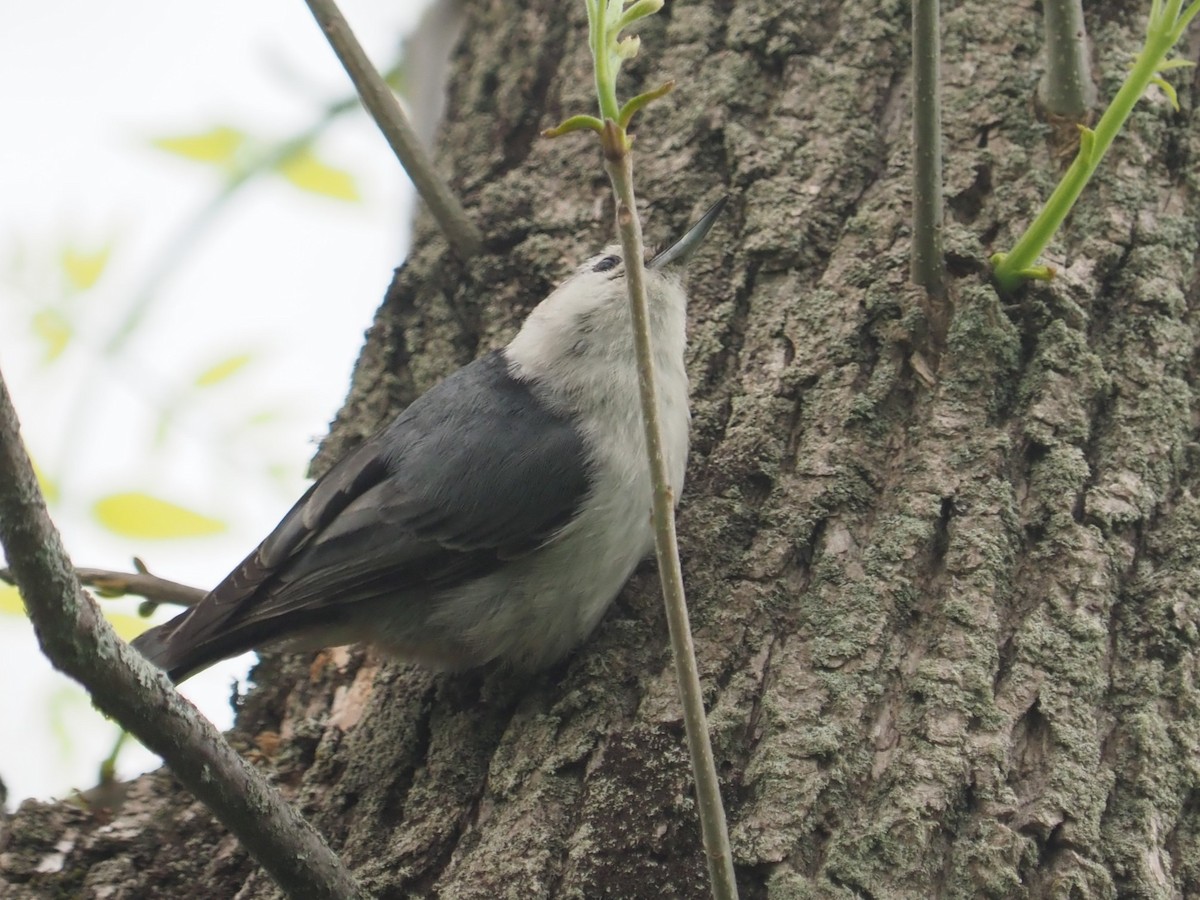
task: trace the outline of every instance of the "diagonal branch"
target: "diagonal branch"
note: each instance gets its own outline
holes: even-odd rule
[[[317,832],[238,754],[197,710],[174,690],[167,678],[121,641],[82,589],[48,514],[20,436],[19,423],[5,384],[0,375],[0,539],[45,654],[55,666],[84,685],[96,706],[162,756],[178,779],[215,813],[288,895],[339,900],[364,896],[353,878]]]
[[[482,246],[482,236],[459,202],[436,172],[432,161],[425,152],[390,88],[370,61],[334,0],[305,0],[312,13],[352,81],[364,105],[384,135],[459,258],[465,260],[479,253]]]

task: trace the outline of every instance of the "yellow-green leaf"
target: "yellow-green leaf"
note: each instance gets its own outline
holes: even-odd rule
[[[44,342],[45,346],[44,361],[51,362],[60,356],[66,348],[72,336],[72,328],[62,313],[54,309],[42,309],[35,313],[32,320],[32,328],[36,336]]]
[[[133,491],[110,495],[99,500],[93,505],[93,512],[99,522],[110,531],[123,536],[142,539],[164,539],[205,536],[223,532],[227,526],[223,522],[142,492]]]
[[[322,161],[309,150],[305,149],[290,155],[280,162],[277,167],[279,173],[294,185],[304,190],[336,199],[355,202],[360,199],[353,176],[345,171],[331,166]]]
[[[195,386],[200,387],[209,387],[219,383],[235,375],[253,359],[253,353],[241,353],[232,355],[223,359],[203,370],[195,379]]]
[[[4,584],[0,584],[0,614],[20,616],[25,618],[26,612],[24,606],[18,591],[14,586]]]
[[[1178,102],[1177,94],[1174,87],[1160,75],[1156,74],[1151,78],[1151,83],[1157,85],[1167,97],[1173,108],[1176,112],[1180,111],[1180,106]]]
[[[94,286],[104,271],[110,259],[111,247],[105,247],[93,252],[84,251],[68,245],[62,252],[61,263],[70,285],[77,291],[84,291]]]
[[[190,135],[184,135],[156,138],[152,140],[153,146],[170,153],[192,160],[217,165],[227,168],[233,167],[238,152],[246,142],[246,135],[241,131],[228,126],[216,126],[206,132]]]
[[[153,624],[138,616],[134,615],[106,612],[105,617],[123,640],[130,641],[148,629]]]
[[[1159,72],[1169,71],[1174,69],[1195,67],[1196,63],[1190,60],[1178,58],[1162,62],[1158,67]]]
[[[248,417],[245,421],[246,426],[257,427],[276,423],[282,418],[282,414],[281,410],[275,409],[264,409]]]

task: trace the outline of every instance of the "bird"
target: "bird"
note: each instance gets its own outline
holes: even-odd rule
[[[269,646],[314,649],[366,641],[385,655],[439,670],[464,670],[497,661],[518,670],[540,670],[561,659],[589,636],[642,559],[653,550],[652,498],[625,270],[619,244],[591,257],[532,310],[512,341],[446,376],[315,481],[260,544],[197,604],[134,639],[133,647],[177,684],[222,659]],[[645,277],[665,458],[675,499],[682,491],[689,444],[688,380],[685,368],[686,295],[681,266],[706,237],[726,202],[723,196],[680,239],[647,263]]]

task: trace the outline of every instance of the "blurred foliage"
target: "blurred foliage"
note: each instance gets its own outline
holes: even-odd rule
[[[26,329],[34,380],[50,385],[32,415],[63,414],[64,427],[50,445],[31,446],[39,482],[53,515],[65,522],[79,516],[128,543],[133,556],[144,541],[195,541],[228,530],[219,492],[205,498],[205,509],[194,509],[173,500],[152,459],[173,449],[172,439],[200,417],[213,467],[224,463],[224,447],[254,445],[255,478],[295,487],[295,462],[258,437],[285,418],[293,398],[266,399],[253,413],[221,392],[246,393],[245,375],[264,354],[246,348],[226,350],[200,366],[167,379],[144,377],[130,346],[144,335],[149,312],[161,306],[165,283],[192,259],[206,233],[232,212],[243,188],[265,178],[279,178],[297,190],[339,202],[357,202],[361,197],[353,174],[323,158],[316,148],[323,131],[338,117],[357,108],[357,99],[347,97],[318,111],[312,124],[297,134],[270,138],[222,122],[192,133],[157,137],[150,142],[160,150],[218,171],[221,182],[175,233],[164,236],[159,253],[142,272],[130,271],[115,230],[90,244],[67,234],[40,240],[15,234],[0,265],[0,285],[5,291],[4,329]],[[95,446],[95,439],[146,442],[128,474],[96,491],[73,476],[80,460]],[[90,706],[85,693],[74,685],[63,685],[45,703],[46,721],[29,727],[50,727],[65,757],[96,748],[74,746],[72,720]],[[128,428],[123,422],[99,435],[85,424],[107,390],[131,388],[150,417],[148,429]],[[105,615],[123,639],[130,640],[148,627],[146,619],[106,603]],[[25,617],[17,589],[0,582],[0,616]],[[114,725],[113,752],[102,764],[109,777],[123,739]],[[200,416],[200,409],[230,411],[225,419]]]
[[[68,283],[75,291],[85,291],[93,287],[104,273],[111,256],[112,248],[110,244],[95,251],[85,251],[70,245],[63,248],[61,260],[62,268]]]
[[[345,114],[361,114],[358,98],[350,93],[315,110],[310,124],[289,135],[267,135],[220,120],[188,131],[149,138],[150,146],[220,177],[209,196],[173,232],[162,235],[158,251],[141,271],[133,270],[116,228],[89,243],[65,231],[42,240],[24,233],[10,236],[0,265],[3,329],[28,336],[34,379],[49,386],[31,416],[64,410],[62,432],[30,449],[41,488],[56,520],[89,522],[127,543],[132,557],[146,540],[196,541],[227,529],[219,492],[204,497],[204,509],[194,509],[173,500],[154,461],[166,454],[200,409],[241,410],[221,420],[204,419],[204,438],[212,458],[199,464],[218,467],[224,447],[254,445],[255,477],[294,487],[296,465],[262,438],[288,414],[291,398],[264,398],[255,412],[227,399],[247,394],[245,375],[265,359],[262,351],[230,347],[203,364],[165,380],[140,370],[129,349],[144,335],[149,312],[161,308],[166,285],[199,250],[207,233],[234,213],[245,188],[266,179],[280,180],[301,192],[341,203],[361,200],[355,175],[321,154],[321,135]],[[72,722],[91,706],[84,691],[66,684],[47,699],[45,721],[26,725],[52,729],[64,756],[97,751],[93,741],[81,748]],[[98,490],[87,487],[73,473],[98,441],[143,442],[140,462]],[[132,429],[125,423],[102,422],[100,430],[85,424],[107,390],[131,388],[150,417],[149,429]],[[125,640],[145,630],[146,621],[106,602],[105,615]],[[0,582],[0,616],[24,617],[24,608],[16,589]],[[102,781],[110,778],[123,738],[114,726],[113,750],[102,765]],[[384,76],[397,89],[404,77],[403,62],[397,59]]]
[[[196,376],[193,382],[194,386],[202,388],[217,385],[237,374],[254,359],[254,354],[246,352],[241,352],[226,357],[204,369]]]
[[[44,354],[44,362],[52,362],[60,357],[67,348],[73,334],[73,329],[64,314],[60,310],[49,308],[36,311],[31,318],[31,327],[34,334],[45,345]]]
[[[336,199],[357,203],[361,198],[351,174],[327,164],[322,161],[306,147],[281,160],[276,167],[277,171],[293,185],[303,190]]]
[[[361,199],[353,176],[347,171],[322,160],[313,149],[311,132],[281,141],[255,137],[229,125],[217,125],[201,133],[153,138],[151,144],[156,148],[192,161],[217,167],[229,177],[231,184],[236,184],[245,178],[265,172],[275,172],[299,189],[341,201],[356,202]]]
[[[18,591],[15,587],[0,582],[0,614],[24,616],[24,607]]]
[[[220,170],[223,182],[175,235],[166,237],[161,254],[120,298],[107,289],[107,276],[121,252],[115,235],[90,247],[69,236],[32,251],[27,238],[13,244],[8,254],[6,280],[20,299],[28,331],[39,348],[41,366],[68,368],[75,354],[83,356],[88,377],[79,380],[68,403],[79,409],[89,408],[116,372],[126,347],[141,333],[148,312],[159,300],[163,283],[189,259],[203,235],[231,209],[231,201],[252,181],[275,174],[301,191],[343,202],[358,202],[360,195],[353,174],[323,159],[314,148],[321,135],[336,118],[357,108],[356,98],[346,97],[319,110],[312,124],[297,134],[271,138],[223,122],[193,132],[155,137],[149,142],[161,151]],[[140,483],[147,470],[142,466],[142,475],[132,474],[130,488],[88,498],[68,489],[70,504],[90,510],[92,519],[113,535],[133,540],[192,539],[226,531],[226,522],[212,510],[192,510],[168,498],[152,483]],[[244,349],[224,354],[172,386],[155,383],[156,393],[143,398],[155,416],[146,458],[163,449],[176,428],[208,391],[237,389],[237,381],[260,355]],[[71,449],[34,447],[39,458],[58,461],[48,469],[36,467],[47,502],[57,505],[64,501],[63,485],[69,483]],[[283,402],[247,415],[219,434],[223,442],[244,440],[247,432],[279,422]],[[261,459],[262,475],[273,480],[292,470],[278,458]],[[18,600],[6,590],[0,612],[23,613]],[[82,441],[69,425],[60,442],[68,448]],[[89,313],[99,305],[112,312],[99,320]],[[104,294],[103,302],[82,303],[84,296]],[[81,417],[68,415],[69,424]]]
[[[220,533],[226,529],[225,522],[199,513],[141,491],[130,491],[108,495],[96,500],[92,508],[96,520],[114,534],[135,539],[169,539],[197,537]]]
[[[214,164],[230,170],[236,169],[235,161],[246,140],[245,134],[238,129],[223,125],[217,125],[202,133],[185,135],[161,137],[152,139],[152,145],[162,150],[199,162]]]

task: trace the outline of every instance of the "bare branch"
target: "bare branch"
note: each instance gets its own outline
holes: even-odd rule
[[[479,253],[482,246],[482,236],[461,205],[437,173],[390,88],[371,63],[334,0],[305,0],[349,76],[362,101],[389,143],[457,255],[465,260]]]
[[[137,596],[156,603],[165,603],[188,607],[193,606],[207,595],[206,590],[172,581],[150,574],[140,559],[134,558],[135,572],[130,573],[90,568],[75,569],[75,574],[82,586],[95,589],[100,595],[108,597]],[[16,585],[15,577],[9,568],[0,568],[0,581]]]
[[[5,384],[0,375],[0,539],[45,655],[58,668],[84,685],[95,705],[165,759],[178,779],[215,813],[288,895],[342,900],[364,896],[353,878],[317,832],[238,754],[197,710],[176,692],[166,677],[120,640],[94,603],[83,591],[48,513],[20,437],[19,424]]]

